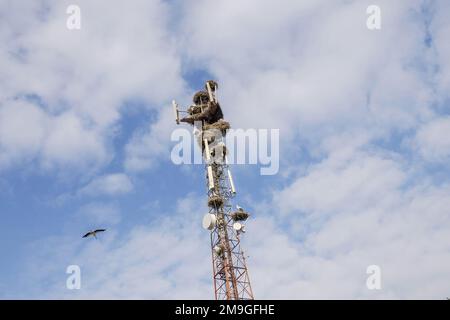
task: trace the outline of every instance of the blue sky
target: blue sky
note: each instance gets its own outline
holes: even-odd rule
[[[450,45],[450,26],[446,14],[450,9],[447,1],[377,1],[383,19],[380,31],[366,28],[366,9],[373,1],[185,1],[136,1],[132,4],[111,4],[106,1],[77,1],[82,13],[81,30],[66,29],[66,7],[74,1],[0,1],[0,218],[0,298],[124,299],[185,298],[213,298],[208,233],[199,227],[206,208],[204,169],[201,165],[174,166],[170,158],[172,132],[176,128],[170,101],[175,98],[183,107],[189,105],[193,94],[210,78],[219,81],[219,96],[225,116],[233,128],[280,129],[280,169],[275,176],[262,176],[258,165],[233,165],[232,169],[238,193],[235,202],[252,212],[243,243],[256,298],[436,299],[447,297],[450,274],[450,187],[449,183],[450,135]],[[65,268],[74,263],[82,269],[82,289],[67,290]],[[366,267],[379,264],[382,274],[382,290],[366,289]],[[108,229],[98,241],[80,238],[86,231],[100,226]]]

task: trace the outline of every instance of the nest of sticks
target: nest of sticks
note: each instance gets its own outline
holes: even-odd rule
[[[193,102],[197,105],[203,104],[208,102],[209,100],[209,96],[208,92],[204,91],[198,91],[193,97]]]
[[[222,206],[224,201],[223,200],[220,196],[216,195],[212,195],[208,200],[208,206],[213,208],[217,208]]]
[[[235,212],[231,214],[232,219],[235,221],[244,221],[248,219],[249,215],[247,212],[238,210],[238,211]]]
[[[222,133],[231,128],[229,122],[226,121],[222,119],[219,119],[219,120],[213,123],[204,125],[204,130],[212,130],[210,129],[221,130],[222,132]]]

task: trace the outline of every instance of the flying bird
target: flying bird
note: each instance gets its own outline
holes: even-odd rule
[[[88,236],[93,236],[97,239],[96,233],[97,235],[97,233],[106,231],[106,229],[97,229],[93,231],[91,231],[89,232],[84,235],[83,238],[90,237]]]

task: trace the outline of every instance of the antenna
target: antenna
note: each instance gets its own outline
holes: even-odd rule
[[[231,188],[231,192],[234,196],[236,193],[236,191],[233,179],[231,172],[229,168],[227,168],[227,172],[229,183]],[[228,166],[228,159],[226,155],[225,157],[225,161]]]
[[[206,160],[208,165],[207,168],[208,184],[209,190],[212,190],[214,187],[214,183],[213,172],[212,167],[210,163],[210,152],[209,148],[208,141],[207,139],[204,139],[205,151]]]
[[[178,105],[174,99],[172,102],[172,103],[175,116],[176,123],[178,124],[180,123],[179,114]]]

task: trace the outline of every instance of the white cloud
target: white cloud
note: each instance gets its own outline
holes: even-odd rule
[[[42,150],[42,159],[45,167],[54,162],[63,165],[71,165],[75,167],[79,166],[83,168],[89,167],[89,165],[100,165],[106,163],[110,158],[107,153],[103,136],[99,131],[89,128],[82,122],[80,118],[73,114],[67,113],[54,118],[51,124],[50,131]]]
[[[347,212],[357,214],[366,208],[381,205],[384,201],[393,199],[380,198],[380,192],[389,194],[389,192],[399,187],[405,175],[394,160],[368,156],[363,154],[356,157],[354,153],[349,157],[331,156],[326,160],[310,168],[305,176],[298,179],[287,188],[276,195],[276,202],[281,212],[288,214],[296,210],[310,213],[324,213],[331,215],[337,210],[341,210],[345,208]]]
[[[116,195],[124,194],[128,193],[132,191],[134,187],[132,182],[129,177],[125,174],[121,173],[115,173],[102,176],[96,178],[86,186],[79,190],[78,195],[88,195],[92,196],[107,195],[111,196]]]
[[[5,107],[0,107],[0,168],[11,164],[15,161],[24,157],[31,157],[41,148],[46,132],[46,123],[47,119],[45,114],[37,107],[25,102],[13,102]]]
[[[438,162],[447,161],[450,156],[450,117],[443,117],[432,121],[420,127],[413,142],[422,157],[426,160],[434,162]]]
[[[70,1],[46,1],[25,5],[16,1],[1,1],[0,14],[5,18],[0,21],[0,41],[4,44],[0,50],[0,81],[2,88],[0,95],[0,123],[15,121],[6,126],[2,125],[1,139],[2,167],[18,164],[24,159],[36,159],[46,167],[64,168],[67,164],[71,169],[90,170],[103,166],[111,160],[109,146],[113,137],[114,126],[120,119],[120,113],[129,99],[139,99],[147,106],[155,109],[169,101],[170,97],[183,91],[184,83],[180,75],[180,60],[168,30],[169,18],[168,4],[162,1],[142,1],[133,1],[133,6],[125,3],[112,4],[107,1],[78,1],[82,14],[81,30],[71,31],[66,28],[66,9]],[[42,105],[23,107],[13,100],[26,95],[38,96]],[[18,125],[18,117],[24,121],[22,126]]]
[[[85,168],[91,165],[95,166],[104,163],[109,159],[102,136],[97,130],[88,128],[78,117],[69,112],[56,116],[51,116],[41,108],[28,102],[20,101],[11,101],[0,107],[0,167],[10,167],[24,161],[38,159],[41,166],[46,168],[63,167],[81,167]]]
[[[408,168],[402,168],[393,160],[355,152],[347,161],[335,162],[332,156],[310,170],[305,176],[301,176],[275,196],[271,205],[257,207],[259,215],[266,211],[268,218],[258,219],[250,224],[246,235],[249,239],[250,264],[254,286],[260,298],[312,298],[353,299],[357,298],[376,299],[384,298],[407,299],[445,299],[448,289],[442,280],[450,277],[450,263],[449,254],[450,228],[448,208],[450,201],[448,195],[450,186],[436,187],[428,184],[406,185]],[[382,291],[371,291],[366,288],[366,267],[373,264],[380,265],[382,272]]]
[[[441,102],[448,103],[450,87],[450,63],[448,58],[450,55],[450,45],[448,40],[450,36],[450,25],[448,22],[448,18],[446,14],[450,9],[450,5],[447,1],[441,0],[434,3],[433,17],[430,25],[430,29],[432,38],[432,43],[436,56],[436,63],[433,67],[437,67],[436,86],[439,92],[439,96],[441,97]]]
[[[126,157],[124,165],[127,171],[136,172],[156,167],[160,160],[170,161],[170,134],[173,129],[175,129],[175,122],[171,108],[167,107],[165,110],[161,110],[160,113],[161,118],[144,130],[140,131],[136,131],[132,139],[125,145]]]

